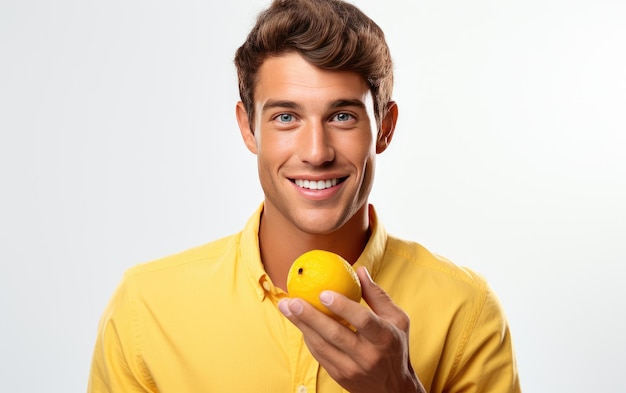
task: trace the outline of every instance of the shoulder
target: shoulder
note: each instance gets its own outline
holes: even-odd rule
[[[415,242],[389,236],[385,254],[385,266],[396,265],[395,268],[407,274],[409,280],[414,280],[423,284],[434,284],[442,290],[448,290],[450,286],[456,291],[462,290],[477,293],[482,293],[488,291],[488,286],[484,277],[468,267],[461,266],[442,256],[432,252],[420,244]]]
[[[138,264],[126,270],[124,280],[138,285],[143,284],[148,285],[152,284],[157,285],[164,282],[175,283],[177,279],[188,280],[199,279],[207,274],[223,265],[225,261],[232,261],[236,253],[240,235],[234,234],[173,254],[151,261]]]
[[[390,237],[387,245],[383,264],[377,280],[390,295],[394,301],[412,317],[427,318],[431,326],[442,332],[450,332],[454,330],[456,335],[462,336],[468,334],[478,322],[479,318],[501,318],[501,311],[497,298],[484,277],[471,269],[458,265],[446,258],[434,253],[417,243]]]
[[[159,259],[136,265],[129,270],[132,274],[139,275],[161,270],[167,270],[180,268],[184,268],[190,265],[201,264],[213,260],[218,259],[223,256],[225,252],[236,246],[239,235],[230,235],[196,247],[190,248],[181,252],[169,255]]]

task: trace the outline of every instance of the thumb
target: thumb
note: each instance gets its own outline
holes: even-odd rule
[[[377,284],[373,280],[366,267],[362,266],[357,269],[357,274],[360,280],[362,289],[362,295],[364,299],[373,311],[380,316],[384,316],[391,305],[395,308],[391,299],[387,293]]]
[[[409,324],[409,319],[407,314],[399,307],[395,304],[385,290],[373,281],[366,267],[362,266],[357,269],[357,274],[360,280],[362,289],[362,296],[374,313],[380,317],[391,322],[402,330],[408,330]]]

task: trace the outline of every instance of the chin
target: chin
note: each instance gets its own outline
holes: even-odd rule
[[[298,219],[294,220],[294,224],[297,228],[303,232],[311,234],[322,235],[328,234],[336,231],[341,228],[344,223],[343,220],[338,219],[334,217],[328,217],[328,215],[320,216],[318,217],[313,217],[309,216],[304,219]]]
[[[328,221],[320,224],[312,223],[295,223],[296,227],[302,232],[314,235],[326,235],[335,232],[341,227],[337,225],[329,225]]]

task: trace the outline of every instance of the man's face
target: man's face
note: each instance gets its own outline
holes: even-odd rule
[[[255,104],[254,132],[249,131],[242,104],[238,104],[238,118],[247,147],[257,155],[260,181],[265,195],[264,217],[269,215],[274,223],[283,223],[310,234],[327,234],[339,229],[359,211],[363,212],[373,182],[375,157],[377,152],[376,125],[371,94],[366,84],[357,73],[321,70],[309,64],[299,54],[288,54],[268,58],[260,68],[255,93]]]

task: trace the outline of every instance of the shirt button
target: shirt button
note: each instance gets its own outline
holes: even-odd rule
[[[296,392],[299,393],[307,393],[307,387],[303,385],[299,385],[301,386],[298,386]]]
[[[269,292],[271,289],[271,285],[269,281],[264,281],[262,285],[265,290]]]

